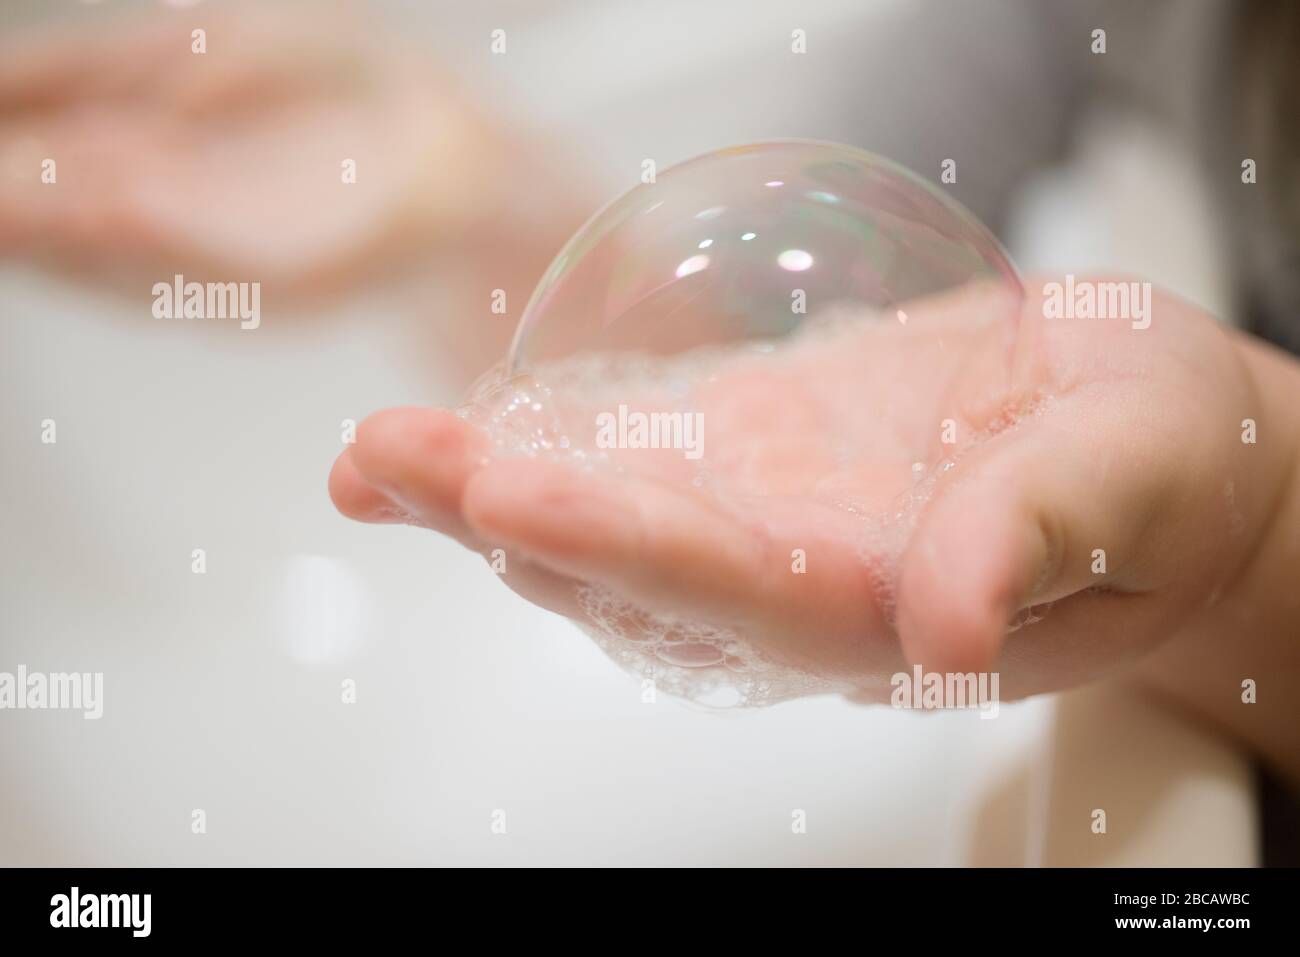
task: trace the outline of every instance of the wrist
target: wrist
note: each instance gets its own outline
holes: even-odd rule
[[[1258,340],[1235,334],[1232,340],[1250,379],[1253,407],[1241,412],[1243,478],[1236,496],[1243,509],[1250,509],[1254,534],[1244,558],[1220,592],[1175,635],[1136,669],[1136,680],[1181,711],[1238,740],[1300,789],[1300,743],[1293,730],[1300,725],[1300,590],[1295,579],[1300,560],[1300,435],[1294,423],[1300,404],[1300,361]]]
[[[1242,415],[1242,440],[1254,457],[1250,467],[1258,479],[1253,492],[1260,498],[1263,523],[1255,546],[1242,575],[1242,585],[1256,600],[1267,597],[1260,590],[1266,587],[1274,590],[1263,603],[1266,609],[1277,605],[1284,614],[1279,624],[1290,625],[1291,634],[1300,634],[1300,597],[1289,594],[1294,588],[1300,545],[1300,431],[1295,424],[1300,406],[1300,360],[1259,340],[1241,334],[1234,342],[1252,381],[1259,408],[1258,416]]]

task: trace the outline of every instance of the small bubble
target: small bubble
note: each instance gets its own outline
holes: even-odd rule
[[[722,663],[725,657],[716,646],[707,643],[669,642],[657,649],[656,654],[667,663],[689,668],[700,668]]]

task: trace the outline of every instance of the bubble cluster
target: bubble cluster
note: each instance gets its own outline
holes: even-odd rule
[[[630,673],[653,682],[656,690],[711,708],[724,709],[763,706],[806,695],[841,690],[834,682],[772,662],[733,630],[637,607],[602,586],[585,586],[579,590],[579,601],[588,621],[579,624],[605,654]]]

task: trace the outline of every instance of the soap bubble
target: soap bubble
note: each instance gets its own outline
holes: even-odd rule
[[[479,382],[465,413],[487,428],[501,452],[542,454],[645,472],[721,492],[768,495],[775,489],[756,466],[743,475],[734,465],[752,450],[725,444],[738,423],[746,439],[755,427],[741,418],[789,424],[792,392],[809,404],[859,406],[856,418],[824,416],[806,421],[807,430],[834,447],[838,473],[879,466],[881,456],[903,457],[909,484],[923,484],[953,450],[926,442],[886,449],[877,441],[882,423],[915,430],[917,403],[936,382],[950,383],[945,412],[956,419],[963,403],[953,401],[963,364],[1009,390],[1027,360],[1033,336],[1020,328],[1024,292],[1018,274],[998,242],[973,215],[936,188],[894,163],[848,146],[789,140],[721,150],[682,163],[625,193],[592,217],[558,253],[526,306],[506,361]],[[632,398],[644,415],[682,414],[707,407],[711,439],[683,456],[654,455],[636,444],[624,402]],[[617,411],[618,442],[601,442],[594,421]],[[880,502],[836,501],[836,506],[879,513]],[[736,389],[710,389],[720,376]],[[922,437],[936,436],[941,415]],[[765,369],[754,363],[763,354],[772,357]]]
[[[987,310],[990,291],[1010,324],[1014,323],[1022,290],[1016,271],[996,239],[972,214],[931,185],[893,163],[854,148],[826,143],[791,141],[742,146],[706,154],[663,171],[654,183],[639,184],[594,215],[558,254],[526,306],[509,356],[508,371],[515,375],[545,362],[585,352],[635,352],[664,355],[704,346],[786,337],[810,316],[850,313],[905,324],[918,301],[965,287],[978,287]]]
[[[843,518],[832,523],[860,554],[884,615],[892,615],[892,573],[911,524],[938,479],[982,429],[992,435],[1031,338],[1019,328],[1023,290],[1015,269],[990,231],[944,193],[893,163],[849,147],[813,142],[773,142],[717,151],[671,168],[615,200],[590,219],[557,255],[527,305],[505,363],[480,381],[460,414],[485,428],[499,455],[552,456],[577,466],[677,483],[747,517],[762,516],[770,503]],[[715,707],[759,704],[840,689],[832,679],[769,659],[736,622],[690,620],[668,610],[637,608],[609,589],[585,583],[577,595],[584,628],[613,660],[665,692]],[[945,435],[958,419],[963,431],[953,446]],[[972,404],[971,381],[982,391]]]

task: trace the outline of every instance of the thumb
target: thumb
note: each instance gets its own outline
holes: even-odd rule
[[[1145,554],[1151,547],[1150,529],[1161,502],[1169,497],[1169,472],[1133,450],[1116,450],[1100,431],[1051,429],[1036,421],[994,438],[968,453],[926,508],[901,559],[896,620],[903,652],[910,662],[938,672],[986,671],[994,667],[1012,619],[1022,610],[1101,585],[1122,592],[1142,592],[1154,587],[1139,570],[1151,567]],[[1099,568],[1093,557],[1097,548],[1104,549],[1108,560]]]
[[[897,622],[903,651],[909,662],[937,672],[989,671],[994,664],[1012,616],[1027,603],[1060,555],[1059,536],[1050,530],[1017,492],[991,477],[970,478],[949,489],[930,506],[904,554],[899,581]]]

